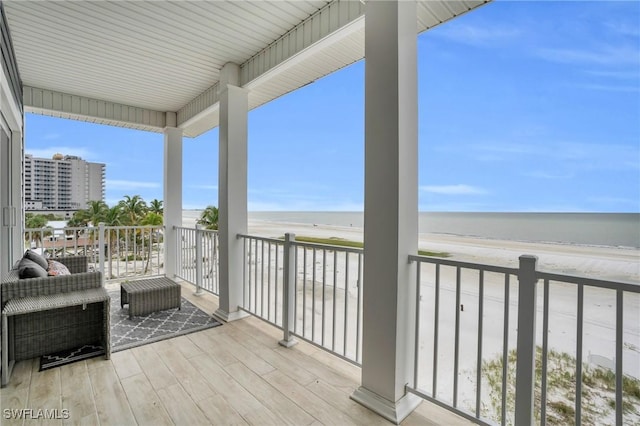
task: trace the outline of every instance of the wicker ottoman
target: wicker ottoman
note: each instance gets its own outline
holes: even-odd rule
[[[129,307],[129,317],[132,318],[136,315],[144,315],[157,311],[175,308],[181,309],[181,286],[168,278],[164,277],[155,278],[122,283],[121,286],[121,307],[128,303]]]

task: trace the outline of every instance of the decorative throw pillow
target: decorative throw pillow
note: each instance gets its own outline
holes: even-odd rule
[[[39,264],[23,256],[18,266],[19,277],[20,279],[31,278],[36,278],[47,277],[47,273],[46,269],[42,268]]]
[[[34,262],[35,262],[44,269],[46,270],[48,268],[48,264],[47,259],[43,256],[34,251],[31,250],[27,250],[24,255],[24,258],[26,258]]]
[[[68,269],[65,265],[60,262],[50,259],[48,261],[49,268],[48,266],[47,272],[49,276],[66,275],[71,275],[70,271]]]

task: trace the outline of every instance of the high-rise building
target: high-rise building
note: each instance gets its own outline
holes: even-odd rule
[[[86,208],[89,201],[95,201],[104,200],[105,194],[105,164],[88,162],[76,156],[64,156],[60,154],[55,154],[52,159],[36,158],[29,154],[25,154],[24,167],[24,173],[25,209],[43,211],[74,211]]]

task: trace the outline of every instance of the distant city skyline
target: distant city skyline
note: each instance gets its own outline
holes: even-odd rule
[[[419,207],[421,211],[613,212],[640,212],[640,3],[628,1],[552,2],[511,2],[498,0],[418,36],[419,85]],[[364,61],[360,61],[249,112],[248,202],[250,210],[321,211],[325,210],[362,211],[364,202]],[[127,195],[139,195],[146,200],[162,199],[163,135],[26,113],[25,153],[50,159],[53,154],[74,155],[107,165],[106,202],[111,206]],[[218,154],[218,132],[217,128],[197,138],[183,138],[183,209],[195,209],[217,204]]]

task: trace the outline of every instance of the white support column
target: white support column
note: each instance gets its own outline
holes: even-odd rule
[[[412,1],[367,1],[365,16],[365,178],[363,332],[362,385],[350,397],[395,423],[399,423],[417,407],[421,399],[406,392],[405,385],[412,381],[415,322],[415,273],[408,260],[409,254],[417,254],[418,210],[417,71],[417,20],[416,3]]]
[[[248,95],[247,91],[239,87],[240,69],[237,64],[226,63],[220,73],[219,91],[220,106],[219,115],[219,223],[218,229],[220,254],[219,261],[220,267],[219,308],[215,314],[227,322],[247,316],[239,307],[242,303],[242,291],[243,245],[237,234],[247,234],[248,224],[247,201],[247,129]]]
[[[166,122],[167,126],[164,130],[164,201],[163,207],[165,232],[164,239],[164,267],[165,275],[170,278],[174,277],[176,273],[177,247],[177,233],[173,226],[182,226],[182,138],[183,136],[182,129],[176,127],[176,114],[171,112],[167,112]]]

